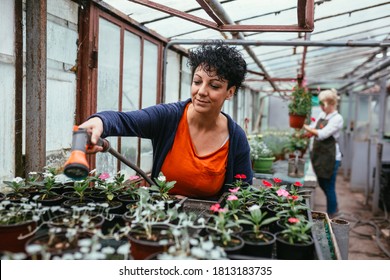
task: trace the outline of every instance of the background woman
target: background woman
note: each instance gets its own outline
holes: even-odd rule
[[[314,170],[317,176],[318,182],[321,188],[325,193],[327,201],[327,212],[330,217],[336,216],[338,210],[337,197],[335,188],[337,172],[341,162],[342,154],[341,154],[338,141],[340,136],[340,132],[343,126],[343,119],[337,110],[338,98],[336,89],[329,90],[321,91],[319,95],[320,104],[322,111],[319,115],[314,123],[310,126],[304,124],[304,129],[314,136],[313,146],[311,154],[311,158]]]

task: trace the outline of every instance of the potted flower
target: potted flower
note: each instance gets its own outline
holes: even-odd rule
[[[155,178],[155,180],[156,184],[151,186],[150,189],[153,193],[154,191],[155,198],[164,200],[165,202],[173,198],[169,195],[169,191],[173,188],[176,183],[176,181],[167,181],[166,178],[162,172],[160,172],[158,178]]]
[[[210,233],[210,236],[214,243],[223,248],[228,255],[235,254],[240,254],[241,250],[244,245],[244,240],[238,235],[242,229],[241,227],[227,207],[222,208],[219,203],[214,203],[209,209],[214,213],[210,218],[206,227],[205,225],[206,230]]]
[[[33,202],[28,202],[28,198],[21,198],[21,202],[12,202],[8,200],[4,200],[0,202],[0,251],[20,252],[24,252],[25,244],[27,240],[25,237],[29,234],[34,232],[41,220],[42,216],[45,212],[41,205]]]
[[[241,236],[244,240],[245,244],[243,250],[244,254],[253,256],[271,258],[274,244],[276,239],[274,235],[270,232],[262,230],[262,227],[278,220],[278,217],[267,217],[267,212],[262,212],[259,205],[254,205],[248,208],[249,213],[242,214],[243,218],[237,221],[242,224],[247,224],[252,226],[253,229],[242,232]]]
[[[288,150],[290,153],[289,157],[291,158],[295,158],[295,152],[299,152],[298,158],[302,158],[306,151],[309,145],[310,139],[304,136],[305,132],[302,128],[301,130],[297,130],[290,135],[289,140]]]
[[[289,114],[290,120],[290,127],[299,129],[302,128],[305,121],[308,115],[310,115],[312,106],[311,99],[311,94],[303,85],[297,84],[293,89],[291,97],[291,101],[288,105]]]
[[[43,204],[44,205],[59,205],[63,198],[64,197],[53,190],[59,185],[61,184],[56,181],[56,176],[53,172],[47,171],[43,173],[44,180],[40,181],[36,181],[32,184],[39,187],[39,194],[37,200]]]
[[[165,202],[162,200],[158,201],[152,200],[149,192],[149,188],[139,188],[139,200],[136,207],[129,211],[133,213],[128,216],[130,223],[130,230],[128,235],[131,245],[131,253],[134,259],[145,259],[154,253],[166,251],[173,243],[173,238],[170,230],[170,222],[177,218],[177,209],[173,208],[166,210],[165,207]]]
[[[11,190],[11,192],[7,193],[5,199],[10,200],[16,202],[21,200],[21,198],[29,198],[30,194],[26,191],[28,187],[26,184],[25,179],[20,177],[16,177],[11,181],[3,181]]]
[[[286,228],[279,232],[275,234],[276,238],[277,250],[277,259],[301,259],[306,260],[314,258],[314,242],[311,236],[311,231],[312,223],[307,220],[308,219],[302,218],[291,217],[287,219],[288,223],[285,224]]]
[[[272,165],[275,158],[272,152],[268,147],[261,139],[260,137],[254,137],[249,140],[250,148],[250,153],[251,159],[253,163],[253,168],[255,172],[268,172],[272,169]]]
[[[267,130],[262,133],[262,139],[263,141],[272,152],[275,157],[275,161],[279,160],[283,160],[285,159],[285,155],[288,151],[289,146],[290,142],[290,134],[288,131],[284,130],[277,130],[273,129],[275,130]]]

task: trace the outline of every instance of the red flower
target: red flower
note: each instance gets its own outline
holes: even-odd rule
[[[266,180],[262,180],[262,184],[267,187],[272,187],[273,185],[269,182]]]
[[[303,185],[298,181],[294,183],[294,186],[298,187],[302,187]]]
[[[290,217],[288,220],[288,222],[294,224],[299,222],[299,219],[298,218]]]
[[[311,117],[311,121],[314,122],[317,120],[313,117]]]
[[[220,204],[218,203],[214,204],[210,207],[210,210],[214,212],[218,212],[220,208]]]
[[[300,197],[296,195],[291,195],[289,196],[288,197],[288,198],[294,200],[294,201],[298,199]]]
[[[273,181],[276,183],[281,183],[282,181],[282,180],[276,177],[272,179],[274,180]]]
[[[244,174],[238,174],[234,176],[234,178],[239,179],[246,179],[246,175]]]

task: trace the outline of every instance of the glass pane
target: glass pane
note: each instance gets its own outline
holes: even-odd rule
[[[390,99],[388,95],[386,98],[385,119],[384,130],[384,136],[386,139],[390,139]]]
[[[377,136],[379,131],[379,106],[379,96],[377,95],[372,95],[371,97],[371,101],[370,120],[369,119],[370,127],[370,134],[373,136]]]
[[[140,91],[140,87],[141,43],[141,38],[125,30],[124,41],[123,76],[122,108],[122,111],[131,111],[139,109]],[[121,153],[125,158],[134,163],[137,164],[138,148],[138,137],[122,137],[121,148]],[[127,177],[131,175],[135,175],[136,172],[125,164],[121,163],[121,172]]]
[[[355,132],[354,137],[355,135],[355,140],[366,141],[367,138],[368,140],[369,134],[369,108],[370,104],[369,100],[369,96],[365,95],[357,95],[358,100],[357,104],[356,117],[356,122],[354,130]]]
[[[192,84],[191,69],[187,66],[188,58],[186,57],[182,57],[182,64],[181,68],[182,73],[181,80],[181,85],[180,100],[185,100],[191,97],[191,82]]]
[[[119,102],[118,98],[119,94],[120,53],[120,27],[100,17],[99,22],[98,65],[97,111],[110,110],[118,110]],[[97,172],[107,172],[113,174],[115,174],[117,170],[117,159],[110,154],[106,153],[98,153],[96,156],[96,164]],[[113,149],[117,149],[117,137],[107,137]]]
[[[144,47],[143,64],[142,99],[142,109],[156,104],[157,84],[158,49],[157,45],[145,40]],[[146,172],[150,172],[152,168],[153,158],[152,152],[153,153],[151,141],[147,139],[142,139],[141,144],[141,160],[140,166],[142,170]]]
[[[167,64],[167,68],[166,66],[167,71],[165,79],[165,103],[169,103],[178,101],[179,99],[179,94],[180,66],[180,54],[176,53],[172,51],[168,51]]]
[[[156,104],[157,85],[157,81],[158,51],[157,45],[145,40],[144,46],[143,63],[143,71],[142,94],[142,109]]]

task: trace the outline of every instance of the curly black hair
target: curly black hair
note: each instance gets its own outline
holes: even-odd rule
[[[192,77],[196,69],[201,66],[208,74],[213,71],[216,71],[218,77],[228,81],[228,88],[236,86],[236,93],[241,86],[245,78],[247,71],[247,65],[240,52],[234,47],[224,44],[222,40],[210,42],[210,44],[202,45],[193,50],[190,50],[189,55],[189,59],[187,64],[192,68]]]

